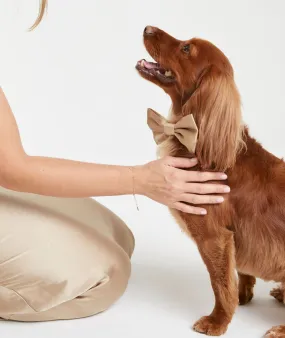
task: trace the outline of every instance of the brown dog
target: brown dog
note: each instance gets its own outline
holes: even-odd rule
[[[177,221],[196,243],[210,275],[212,287],[215,295],[215,305],[212,313],[196,322],[194,330],[210,335],[220,335],[225,333],[238,304],[246,304],[252,299],[255,277],[268,281],[282,282],[280,287],[272,291],[271,295],[280,301],[284,301],[285,266],[285,165],[283,161],[262,148],[260,144],[250,136],[248,129],[242,122],[240,97],[234,81],[233,69],[227,57],[216,47],[208,41],[194,38],[188,41],[180,41],[160,29],[148,26],[144,31],[144,43],[148,52],[157,63],[150,63],[143,60],[138,62],[136,67],[142,77],[158,85],[171,97],[172,107],[169,122],[175,123],[185,116],[192,113],[199,131],[195,154],[199,161],[199,166],[193,169],[203,170],[226,171],[231,193],[225,197],[225,202],[221,205],[208,205],[208,216],[199,216],[171,210]],[[175,137],[171,137],[160,145],[160,156],[194,157]],[[285,337],[285,326],[277,326],[267,332],[267,337]],[[235,268],[238,272],[239,284],[236,280]]]

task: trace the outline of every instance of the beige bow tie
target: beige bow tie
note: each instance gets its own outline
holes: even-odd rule
[[[174,124],[170,123],[162,116],[153,110],[149,108],[147,112],[147,122],[149,126],[153,133],[154,139],[157,144],[159,144],[166,140],[169,137],[174,136],[187,148],[190,153],[195,153],[196,144],[197,140],[198,133],[198,129],[192,114],[185,116],[176,123]]]

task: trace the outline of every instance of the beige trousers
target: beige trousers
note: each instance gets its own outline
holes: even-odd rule
[[[43,321],[80,318],[93,315],[105,310],[123,294],[127,286],[130,275],[130,261],[134,248],[134,238],[128,227],[113,213],[92,199],[69,199],[48,197],[24,193],[19,193],[0,188],[0,317],[3,319],[21,321]]]

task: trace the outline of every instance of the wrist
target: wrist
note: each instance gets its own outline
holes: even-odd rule
[[[147,169],[145,165],[139,165],[141,166],[136,166],[132,167],[133,171],[134,179],[134,194],[139,195],[146,195],[147,187],[147,178],[146,180],[147,174]]]

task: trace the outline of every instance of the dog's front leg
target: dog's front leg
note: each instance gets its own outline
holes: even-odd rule
[[[209,238],[200,238],[196,241],[200,252],[209,272],[212,286],[215,296],[215,306],[212,312],[209,316],[203,317],[194,324],[194,329],[198,332],[210,335],[217,336],[225,333],[238,304],[238,292],[237,281],[235,277],[235,262],[234,241],[233,234],[229,231],[225,229],[220,229],[219,233],[214,235]]]

